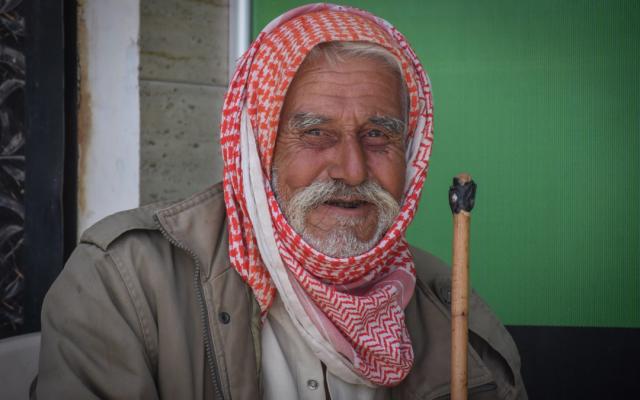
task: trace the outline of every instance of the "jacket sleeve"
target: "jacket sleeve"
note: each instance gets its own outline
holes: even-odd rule
[[[54,283],[45,298],[42,315],[42,337],[39,370],[36,392],[37,399],[158,399],[151,359],[147,350],[149,332],[153,329],[150,315],[144,315],[144,298],[134,290],[133,278],[120,267],[114,256],[92,244],[81,243],[73,253],[63,271]]]
[[[517,400],[528,400],[527,394],[521,374],[521,362],[519,353],[516,345],[508,331],[493,312],[488,305],[474,290],[470,298],[469,325],[470,330],[469,337],[469,342],[481,358],[485,364],[492,372],[502,398]]]
[[[496,387],[494,391],[485,390],[471,394],[469,399],[489,399],[528,400],[527,394],[521,373],[521,360],[516,344],[507,330],[487,304],[473,289],[469,301],[469,341],[471,346],[491,373]],[[442,261],[431,254],[416,248],[411,248],[415,263],[418,280],[417,286],[429,297],[434,298],[433,302],[450,321],[451,291],[451,275],[450,268]]]

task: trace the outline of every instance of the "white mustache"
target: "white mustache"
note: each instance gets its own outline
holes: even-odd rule
[[[298,190],[287,203],[285,207],[285,214],[290,220],[291,225],[296,229],[304,226],[304,218],[309,211],[331,200],[347,201],[351,202],[355,201],[366,202],[374,205],[378,212],[378,224],[383,226],[385,231],[389,227],[398,213],[400,208],[399,203],[395,200],[391,194],[374,181],[368,181],[356,186],[350,186],[339,180],[329,180],[325,181],[317,181],[305,188]]]
[[[279,202],[288,221],[295,231],[302,235],[305,231],[306,217],[309,211],[331,200],[354,202],[354,201],[371,203],[376,209],[378,214],[378,231],[384,233],[389,228],[400,209],[400,205],[391,194],[374,181],[368,181],[356,186],[350,186],[339,180],[314,181],[310,186],[299,190],[285,203]],[[277,174],[274,174],[274,186],[277,185]],[[354,223],[345,219],[345,223]]]

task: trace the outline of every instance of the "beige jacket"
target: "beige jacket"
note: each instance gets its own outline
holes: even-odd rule
[[[87,231],[62,272],[47,294],[42,315],[42,341],[39,375],[36,392],[37,398],[50,399],[259,399],[261,391],[261,362],[259,308],[249,288],[230,265],[228,258],[225,206],[221,186],[217,186],[170,207],[149,206],[116,214],[103,220]],[[418,273],[416,292],[406,310],[406,318],[415,353],[415,364],[410,374],[392,393],[393,399],[447,399],[449,391],[450,322],[448,305],[450,288],[449,269],[434,257],[412,248]],[[520,373],[520,358],[511,337],[481,299],[473,294],[470,303],[470,330],[469,375],[470,399],[527,399]]]

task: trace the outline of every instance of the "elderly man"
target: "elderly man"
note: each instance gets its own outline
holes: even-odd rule
[[[432,138],[431,89],[421,65],[401,34],[383,20],[359,10],[329,5],[313,5],[292,10],[267,26],[241,60],[226,97],[221,128],[221,141],[224,163],[224,183],[169,207],[154,205],[111,216],[89,229],[48,295],[43,313],[43,337],[37,396],[41,398],[306,399],[446,399],[449,392],[449,352],[448,269],[437,259],[408,245],[403,235],[415,212],[428,164]],[[482,301],[474,296],[471,300],[469,367],[469,392],[472,399],[526,399],[519,369],[519,355],[510,337]]]

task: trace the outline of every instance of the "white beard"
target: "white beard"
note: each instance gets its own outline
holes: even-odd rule
[[[277,170],[273,169],[272,174],[272,186],[278,202],[285,217],[293,229],[313,248],[330,257],[342,258],[354,256],[367,252],[377,244],[392,224],[400,209],[399,203],[385,190],[373,181],[368,181],[358,186],[349,186],[340,181],[317,181],[306,187],[296,191],[288,201],[283,201],[280,195]],[[307,227],[307,216],[310,211],[337,195],[346,196],[353,195],[376,206],[377,218],[377,224],[375,232],[372,238],[366,241],[360,240],[356,234],[359,225],[364,222],[362,217],[343,218],[332,231],[328,232],[322,237],[315,236]]]

